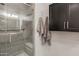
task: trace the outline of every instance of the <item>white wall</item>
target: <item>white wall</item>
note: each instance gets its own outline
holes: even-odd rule
[[[50,4],[46,3],[48,4],[43,3],[45,4],[42,3],[34,5],[36,6],[35,9],[35,42],[34,40],[35,44],[35,55],[40,56],[49,56],[47,55],[52,56],[59,55],[57,56],[62,55],[78,55],[79,57],[79,32],[66,32],[60,31],[62,32],[58,31],[52,31],[52,41],[51,39],[52,44],[53,45],[49,46],[46,44],[47,45],[43,45],[42,46],[41,41],[39,37],[37,32],[36,31],[37,23],[40,16],[44,17],[42,18],[45,19],[45,17],[49,15],[49,9],[48,5]]]
[[[37,24],[40,16],[41,17],[42,17],[44,21],[45,19],[45,17],[49,15],[49,6],[48,5],[50,4],[46,3],[38,3],[36,4],[35,5],[35,23],[34,21],[35,27],[35,42],[34,40],[35,44],[35,55],[44,55],[44,53],[43,49],[44,49],[42,45],[41,44],[40,39],[37,32]],[[45,50],[46,50],[46,49],[45,48]]]

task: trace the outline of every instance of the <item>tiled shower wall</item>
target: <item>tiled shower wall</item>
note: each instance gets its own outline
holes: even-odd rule
[[[27,42],[31,42],[32,43],[33,32],[33,28],[32,23],[34,22],[30,21],[25,21],[23,23],[25,22],[26,24],[25,23],[25,29],[23,33],[24,38]],[[23,25],[23,26],[24,26],[24,25]]]
[[[34,45],[33,40],[33,21],[28,21],[24,20],[23,23],[22,28],[24,28],[23,35],[25,48],[24,50],[27,54],[32,55],[34,55],[33,50],[33,46],[34,48],[33,43]]]
[[[22,32],[17,32],[19,33],[0,33],[0,55],[4,56],[4,55],[8,56],[6,55],[16,55],[22,51],[24,47],[24,42],[23,44],[24,40],[23,37]]]
[[[20,53],[25,50],[25,51],[29,51],[28,53],[31,55],[32,54],[33,56],[32,50],[33,52],[33,30],[32,21],[24,21],[23,24],[25,24],[21,26],[25,28],[24,31],[16,32],[18,31],[14,32],[6,32],[2,33],[4,32],[0,33],[0,55],[3,55],[1,56],[6,55],[16,55]],[[29,50],[25,49],[25,47],[29,47],[29,45],[24,45],[28,43],[29,43],[32,45],[32,46],[30,50],[31,50],[31,53]]]

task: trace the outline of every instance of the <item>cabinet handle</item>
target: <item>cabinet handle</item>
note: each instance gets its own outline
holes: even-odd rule
[[[69,22],[67,20],[67,29],[69,29]]]
[[[65,30],[65,26],[66,22],[64,20],[64,28]]]

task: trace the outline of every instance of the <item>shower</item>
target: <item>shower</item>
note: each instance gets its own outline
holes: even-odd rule
[[[34,51],[34,47],[33,44],[34,46],[33,39],[33,27],[34,13],[34,9],[33,8],[34,4],[28,3],[0,3],[0,56],[30,56],[34,55],[33,49]]]

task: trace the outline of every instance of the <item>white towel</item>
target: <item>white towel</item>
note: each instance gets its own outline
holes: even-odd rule
[[[40,17],[38,23],[37,27],[37,31],[39,34],[40,35],[44,34],[43,33],[43,24],[44,26],[42,17]]]
[[[49,26],[48,17],[46,17],[44,27],[44,36],[47,38],[49,30]]]

